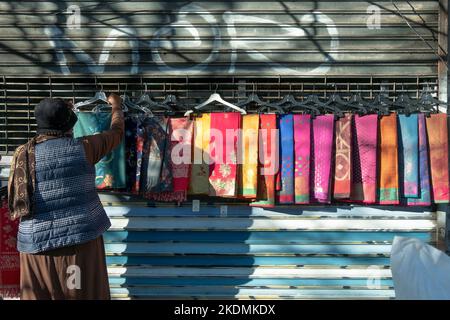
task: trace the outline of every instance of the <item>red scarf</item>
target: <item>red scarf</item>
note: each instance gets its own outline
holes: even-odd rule
[[[7,202],[2,200],[0,210],[0,297],[18,297],[20,292],[20,264],[19,253],[16,248],[16,238],[18,230],[18,226],[19,222],[18,219],[14,221],[10,220]]]
[[[209,181],[210,185],[209,192],[209,196],[230,197],[235,197],[237,194],[237,172],[238,146],[239,132],[241,121],[241,114],[237,113],[211,113],[210,128],[210,158],[212,162],[209,167]]]

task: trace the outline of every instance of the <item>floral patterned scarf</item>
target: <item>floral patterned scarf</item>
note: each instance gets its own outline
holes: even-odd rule
[[[168,150],[165,157],[169,157],[171,169],[173,177],[173,191],[164,191],[145,193],[146,197],[153,200],[158,201],[172,202],[173,201],[180,203],[186,200],[189,183],[191,164],[193,121],[187,118],[171,118],[169,121],[169,126],[170,142]],[[170,182],[164,180],[169,172],[169,168],[163,166],[160,179],[161,183],[166,184]]]
[[[210,184],[209,195],[223,197],[233,197],[237,195],[237,164],[239,131],[241,122],[241,115],[238,113],[211,113],[210,132],[211,137],[210,144],[210,152],[211,162],[209,169],[210,176],[209,179]]]

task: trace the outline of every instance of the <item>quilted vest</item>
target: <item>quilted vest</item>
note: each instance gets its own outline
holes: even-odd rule
[[[60,138],[50,140],[37,144],[35,150],[36,164],[35,168],[36,174],[36,181],[34,197],[35,209],[32,215],[22,218],[18,228],[17,247],[20,252],[36,253],[67,246],[75,245],[95,239],[107,230],[111,224],[101,203],[95,187],[95,167],[88,162],[85,154],[83,145],[80,140],[69,138]]]

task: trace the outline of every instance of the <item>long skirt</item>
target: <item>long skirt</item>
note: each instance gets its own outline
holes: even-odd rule
[[[20,253],[20,262],[21,274],[20,278],[21,300],[63,300],[67,299],[88,300],[106,300],[110,299],[110,294],[105,257],[105,250],[102,236],[88,242],[77,245],[55,249],[37,254]]]

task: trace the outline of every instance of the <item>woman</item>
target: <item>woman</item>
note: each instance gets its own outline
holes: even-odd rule
[[[71,105],[61,99],[44,99],[35,108],[35,115],[37,126],[37,135],[26,144],[18,147],[14,155],[8,186],[9,208],[12,218],[20,218],[17,246],[20,252],[21,284],[21,299],[110,299],[109,288],[102,234],[110,227],[110,222],[99,199],[95,186],[95,165],[103,157],[119,145],[124,134],[124,123],[120,97],[112,93],[108,99],[112,106],[112,118],[110,130],[96,135],[73,139],[72,129],[78,119]]]

